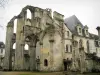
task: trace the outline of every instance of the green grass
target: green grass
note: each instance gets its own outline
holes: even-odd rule
[[[2,72],[2,74],[0,74],[1,75],[65,75],[67,73],[59,72]],[[88,73],[84,74],[76,73],[69,73],[71,72],[68,73],[67,71],[68,75],[100,75],[100,73]]]

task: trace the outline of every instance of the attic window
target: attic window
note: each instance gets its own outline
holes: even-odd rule
[[[79,33],[81,33],[81,28],[79,28]]]
[[[86,30],[86,34],[88,34],[88,30]]]

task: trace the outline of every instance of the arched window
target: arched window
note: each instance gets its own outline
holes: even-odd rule
[[[31,19],[31,12],[28,8],[27,11],[27,18]]]
[[[13,32],[16,33],[17,29],[17,19],[15,19],[14,22],[14,28]]]
[[[29,48],[28,44],[25,44],[24,49],[25,50],[29,50]]]
[[[44,61],[44,66],[48,66],[48,60],[46,58]]]
[[[89,41],[87,41],[87,52],[89,53],[90,52],[89,49]]]
[[[16,49],[16,43],[13,44],[13,49]]]

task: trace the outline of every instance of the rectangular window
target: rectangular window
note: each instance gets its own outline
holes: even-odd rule
[[[68,45],[66,45],[66,52],[68,52]]]
[[[72,45],[70,45],[70,52],[72,52]]]

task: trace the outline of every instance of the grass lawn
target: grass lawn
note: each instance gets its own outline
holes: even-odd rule
[[[65,75],[61,72],[3,72],[1,73],[0,74],[1,75]]]
[[[72,72],[67,72],[67,74],[62,72],[0,72],[0,75],[100,75],[100,73],[89,73],[83,74]]]

